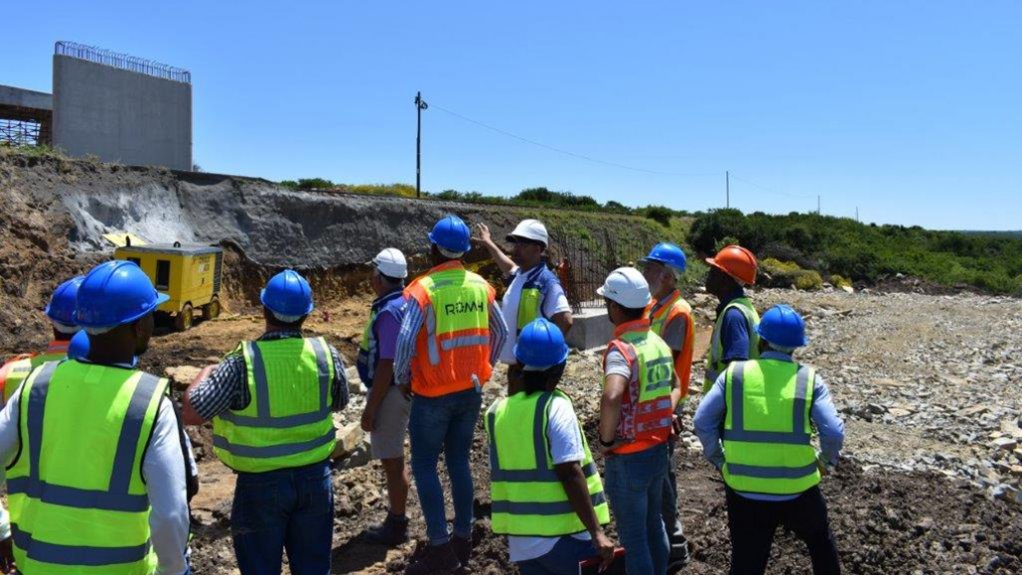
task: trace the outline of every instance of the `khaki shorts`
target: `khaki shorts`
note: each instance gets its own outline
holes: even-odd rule
[[[374,431],[370,433],[370,444],[371,454],[374,459],[385,459],[402,458],[404,454],[404,442],[408,427],[411,402],[398,386],[392,386],[378,409],[375,420]]]

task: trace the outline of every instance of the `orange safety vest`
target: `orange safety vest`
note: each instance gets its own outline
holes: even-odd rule
[[[650,330],[650,321],[644,318],[616,326],[615,339],[610,342],[604,355],[604,369],[607,356],[611,350],[619,350],[631,366],[631,375],[622,400],[621,413],[616,436],[628,442],[614,449],[612,453],[623,454],[639,452],[665,442],[670,438],[672,432],[673,410],[671,395],[676,379],[671,350],[659,336]]]
[[[646,314],[651,323],[650,329],[655,333],[662,336],[664,328],[672,322],[680,319],[685,322],[685,335],[682,349],[678,351],[672,350],[676,355],[674,364],[676,373],[679,379],[681,392],[681,401],[685,401],[689,393],[689,383],[692,369],[693,349],[695,330],[691,306],[681,296],[680,292],[676,289],[663,300],[663,304],[653,313],[652,308],[661,302],[653,302],[647,307]]]
[[[496,296],[494,288],[480,276],[465,269],[460,261],[453,260],[435,267],[408,286],[404,293],[410,303],[418,306],[423,315],[423,324],[417,336],[415,352],[411,366],[411,384],[413,393],[427,397],[436,397],[463,391],[486,383],[491,378],[489,313]]]

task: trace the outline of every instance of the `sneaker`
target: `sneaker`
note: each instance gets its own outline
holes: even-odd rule
[[[396,516],[388,513],[387,517],[380,525],[370,528],[366,533],[365,538],[367,542],[374,544],[385,545],[391,547],[405,543],[408,539],[408,519],[404,516]]]
[[[670,552],[668,564],[668,572],[675,572],[687,565],[690,561],[690,554],[688,540],[683,536],[670,538]]]
[[[405,572],[406,575],[448,575],[459,569],[461,565],[453,550],[451,542],[442,545],[428,546],[414,562],[410,563]]]
[[[467,566],[472,552],[472,543],[471,539],[467,539],[456,535],[453,535],[450,542],[454,552],[462,566]]]

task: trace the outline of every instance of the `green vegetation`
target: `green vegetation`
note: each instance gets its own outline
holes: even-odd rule
[[[806,290],[815,290],[823,287],[823,279],[817,271],[803,269],[793,262],[782,262],[774,258],[767,258],[760,262],[760,271],[769,278],[761,284],[771,287],[789,287],[793,286],[797,289]]]
[[[721,209],[698,215],[692,225],[688,237],[689,243],[698,252],[709,255],[728,237],[755,252],[760,259],[773,258],[779,262],[791,262],[806,270],[815,270],[825,275],[837,275],[856,281],[873,282],[899,273],[946,285],[966,285],[998,293],[1022,294],[1022,239],[956,232],[926,230],[917,226],[865,225],[851,219],[808,214],[769,215],[759,212],[746,215],[735,209]]]

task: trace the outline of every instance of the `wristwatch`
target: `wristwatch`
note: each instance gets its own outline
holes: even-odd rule
[[[613,445],[614,445],[615,441],[605,442],[602,437],[599,437],[598,440],[601,446],[604,447],[609,447]]]

